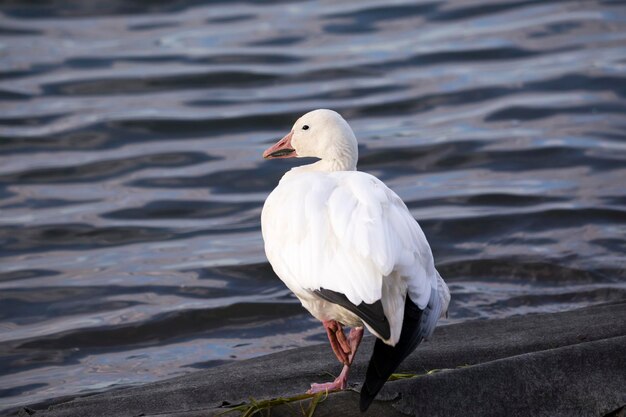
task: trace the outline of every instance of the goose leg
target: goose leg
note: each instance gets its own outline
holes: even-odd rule
[[[341,373],[333,382],[325,383],[313,383],[307,393],[312,394],[320,392],[332,391],[345,389],[347,385],[347,380],[352,362],[362,339],[364,331],[362,327],[352,328],[346,340],[343,330],[339,323],[333,322],[338,326],[338,330],[331,326],[331,331],[324,322],[331,345],[338,359],[344,364]],[[343,336],[344,344],[339,340]],[[344,347],[347,347],[348,351],[344,351]],[[341,336],[337,335],[341,332]],[[334,337],[335,342],[332,341]]]
[[[350,346],[347,342],[343,330],[342,325],[334,320],[328,321],[323,321],[323,324],[326,330],[329,341],[330,341],[331,347],[337,358],[341,363],[346,364],[348,363],[348,357],[350,350]]]

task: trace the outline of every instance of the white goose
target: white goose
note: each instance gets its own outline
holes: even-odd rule
[[[263,153],[264,158],[315,157],[321,159],[313,164],[293,168],[283,176],[279,184],[266,199],[262,214],[262,230],[267,258],[278,276],[300,300],[305,308],[324,325],[333,351],[343,366],[341,373],[333,382],[311,385],[310,393],[345,389],[349,370],[366,326],[377,338],[361,393],[360,408],[366,410],[393,371],[415,349],[422,339],[431,335],[439,318],[447,312],[450,296],[447,286],[435,268],[430,247],[421,229],[399,197],[383,183],[371,175],[356,170],[358,155],[357,140],[347,122],[336,112],[324,108],[306,114],[296,121],[290,133]],[[343,331],[343,325],[352,327],[347,338]]]

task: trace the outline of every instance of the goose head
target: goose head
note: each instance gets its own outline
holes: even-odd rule
[[[319,109],[306,113],[297,120],[288,134],[264,152],[262,157],[269,159],[299,157],[312,157],[320,159],[323,165],[328,167],[328,170],[355,170],[358,157],[358,149],[356,137],[347,122],[337,112],[326,109]]]

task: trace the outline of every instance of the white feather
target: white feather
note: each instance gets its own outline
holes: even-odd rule
[[[383,303],[392,326],[392,342],[397,341],[402,323],[402,314],[393,314],[387,309],[402,309],[407,288],[411,299],[421,308],[425,307],[431,295],[431,289],[437,289],[437,277],[430,248],[419,226],[397,195],[376,178],[366,173],[355,171],[305,172],[287,174],[266,201],[262,215],[262,227],[267,257],[278,275],[298,297],[311,304],[310,291],[323,288],[342,293],[356,306],[363,302],[370,304],[382,299],[384,284],[389,288],[385,291],[391,299]],[[320,320],[332,319],[313,308],[312,312]]]
[[[399,197],[379,180],[368,174],[356,171],[357,149],[356,139],[349,126],[337,113],[327,110],[317,110],[307,114],[297,121],[292,131],[291,143],[299,156],[315,156],[322,159],[313,164],[291,169],[282,179],[266,200],[262,214],[262,228],[266,254],[275,272],[295,294],[315,317],[321,320],[337,320],[347,325],[357,326],[365,324],[372,332],[382,339],[372,328],[344,308],[313,296],[312,291],[323,288],[344,294],[352,304],[381,302],[386,316],[390,324],[391,336],[383,342],[393,345],[398,341],[402,325],[406,294],[423,310],[428,305],[433,314],[425,318],[425,334],[431,334],[440,314],[445,314],[450,298],[449,290],[435,269],[430,247],[421,229]],[[311,126],[305,130],[300,129],[304,124]]]

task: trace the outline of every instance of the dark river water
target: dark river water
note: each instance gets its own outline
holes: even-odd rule
[[[163,379],[228,362],[325,341],[323,330],[274,275],[264,256],[259,222],[262,204],[283,173],[298,161],[262,161],[262,150],[286,133],[299,115],[315,108],[332,108],[345,115],[360,141],[360,169],[378,176],[403,198],[431,242],[439,272],[449,282],[453,298],[447,323],[567,309],[626,298],[626,2],[614,1],[427,1],[279,2],[79,0],[9,1],[0,4],[0,410],[52,398]]]

